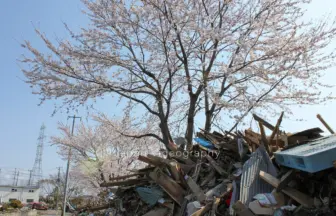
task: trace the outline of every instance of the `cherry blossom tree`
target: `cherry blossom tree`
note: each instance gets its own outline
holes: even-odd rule
[[[61,135],[51,138],[52,144],[59,146],[59,153],[64,159],[68,159],[69,147],[71,147],[71,160],[74,167],[71,172],[77,179],[81,179],[81,183],[89,190],[93,193],[99,191],[99,183],[108,181],[112,178],[129,173],[131,169],[139,168],[145,165],[137,160],[139,155],[155,154],[159,154],[159,149],[156,140],[149,138],[136,139],[124,136],[121,135],[127,126],[124,121],[113,120],[101,117],[96,119],[100,121],[96,126],[86,126],[82,123],[77,129],[73,136],[71,136],[71,130],[67,126],[60,124]],[[131,134],[136,134],[135,132]]]
[[[319,81],[322,72],[333,65],[334,53],[326,51],[336,32],[334,20],[328,17],[319,21],[303,21],[304,12],[303,8],[304,4],[309,4],[311,0],[187,0],[128,0],[82,0],[87,8],[86,13],[92,23],[77,34],[65,25],[72,39],[53,43],[40,30],[36,31],[49,49],[50,53],[43,53],[37,50],[27,41],[23,45],[32,55],[23,57],[22,61],[28,65],[23,70],[29,84],[34,88],[34,93],[41,95],[43,100],[61,99],[70,107],[80,104],[87,104],[89,100],[109,95],[119,97],[119,101],[127,101],[125,108],[133,110],[132,122],[140,128],[152,128],[144,133],[135,135],[126,132],[122,135],[138,138],[150,137],[159,140],[169,149],[175,129],[182,125],[189,147],[192,142],[195,124],[195,117],[202,113],[206,114],[204,127],[207,131],[224,116],[235,120],[234,128],[252,109],[285,109],[292,103],[313,104],[329,99],[329,95],[321,95],[320,88],[329,87]]]
[[[60,205],[62,205],[61,201],[64,196],[65,178],[65,174],[66,173],[62,172],[59,177],[58,174],[53,174],[49,175],[49,177],[41,180],[40,182],[40,186],[42,190],[43,195],[47,195],[48,197],[52,197],[54,202],[58,200]],[[87,195],[87,192],[85,184],[81,184],[83,183],[80,178],[79,178],[71,172],[69,176],[70,181],[68,182],[67,193],[67,200],[69,200],[74,197],[82,195],[86,193]],[[56,203],[53,203],[55,206],[56,208]]]

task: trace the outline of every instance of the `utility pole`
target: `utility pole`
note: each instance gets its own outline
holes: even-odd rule
[[[16,186],[18,185],[19,171],[18,170],[17,175],[15,187]]]
[[[60,181],[60,168],[62,167],[58,167],[58,174],[57,181],[56,194],[56,198],[55,196],[56,200],[56,212],[58,212],[59,195]]]
[[[62,216],[66,215],[65,214],[66,208],[66,199],[68,183],[69,171],[70,166],[71,152],[71,147],[69,147],[68,159],[67,164],[66,172],[66,176],[64,188],[64,194],[63,203],[63,207]],[[76,118],[82,119],[80,118],[82,117],[77,117],[75,115],[73,116],[68,116],[68,119],[71,118],[73,119],[72,128],[71,136],[73,136],[75,121]]]
[[[30,174],[29,173],[29,177],[28,186],[31,186],[32,172],[32,170],[28,170]]]
[[[16,167],[14,173],[13,186],[15,186],[16,180]]]

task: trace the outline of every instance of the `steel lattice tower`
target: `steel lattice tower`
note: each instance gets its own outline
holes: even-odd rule
[[[43,124],[42,124],[39,135],[38,140],[36,152],[35,162],[32,170],[32,174],[30,184],[33,185],[38,185],[40,181],[42,178],[42,158],[44,142],[45,137],[44,133],[45,129],[45,125]]]

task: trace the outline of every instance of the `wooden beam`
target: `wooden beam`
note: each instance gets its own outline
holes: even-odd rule
[[[138,156],[138,160],[139,160],[148,164],[152,165],[156,167],[161,167],[165,164],[162,161],[153,159],[154,158],[150,158],[140,155]]]
[[[204,186],[209,182],[215,177],[216,171],[213,169],[211,169],[210,173],[207,175],[201,183],[200,186],[202,187]]]
[[[282,192],[291,198],[305,207],[310,208],[314,207],[314,199],[307,195],[293,188],[288,187],[284,187],[282,190]],[[278,187],[281,181],[269,174],[263,171],[260,171],[259,175],[262,179],[276,188]]]
[[[205,156],[206,158],[212,166],[220,175],[224,176],[228,176],[228,173],[217,164],[215,160],[208,155]]]
[[[277,192],[279,192],[288,185],[288,184],[292,179],[295,173],[295,171],[291,169],[292,170],[289,170],[286,174],[281,177],[280,182],[277,188],[276,189]]]
[[[259,122],[260,122],[266,127],[272,131],[276,128],[271,124],[265,120],[255,114],[253,114],[254,119]]]
[[[131,179],[123,181],[109,182],[104,182],[100,184],[100,187],[105,187],[122,186],[127,186],[140,184],[146,182],[148,182],[148,179],[144,178],[140,178],[142,179]]]
[[[271,142],[274,138],[276,134],[277,133],[278,133],[279,128],[282,121],[282,120],[284,113],[285,112],[282,112],[273,131],[272,132],[271,136],[270,136],[269,140],[270,144]]]
[[[205,199],[206,198],[204,192],[202,190],[191,177],[187,177],[189,178],[186,180],[188,185],[190,189],[196,197],[199,202],[203,202]]]
[[[328,130],[331,134],[335,134],[335,133],[332,129],[325,121],[320,114],[317,114],[317,117],[321,122]]]
[[[113,207],[115,207],[115,203],[113,202],[110,203],[105,205],[97,206],[89,206],[78,209],[81,211],[98,211],[106,209]]]
[[[186,191],[177,183],[158,168],[157,167],[154,171],[149,174],[149,177],[155,181],[173,200],[174,200],[180,207],[183,202],[184,198],[184,195],[186,195]]]
[[[192,214],[191,216],[204,216],[205,214],[211,210],[213,203],[211,202],[207,204],[204,206],[204,207],[197,211]]]
[[[143,215],[144,216],[151,216],[166,215],[168,213],[168,209],[166,208],[160,208],[158,209],[152,210]]]
[[[261,140],[264,145],[266,150],[269,155],[273,154],[272,153],[272,150],[271,149],[268,141],[266,137],[265,131],[262,123],[260,122],[258,122],[259,124],[261,136]]]
[[[126,179],[132,177],[138,176],[142,174],[139,173],[135,173],[137,174],[123,175],[125,176],[119,176],[112,178],[108,179],[111,181],[121,180]]]
[[[213,203],[212,208],[212,210],[210,216],[216,216],[219,214],[216,214],[218,207],[219,204],[221,200],[220,198],[216,198]]]

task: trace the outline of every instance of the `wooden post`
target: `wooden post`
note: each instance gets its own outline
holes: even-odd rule
[[[279,128],[282,121],[282,120],[284,113],[285,112],[282,112],[273,131],[272,132],[272,133],[269,140],[271,142],[274,138],[276,134],[277,133],[278,133]]]
[[[320,114],[317,114],[317,117],[328,130],[331,134],[335,134],[335,133],[331,128],[324,120]]]
[[[263,144],[264,145],[266,150],[269,155],[271,155],[272,154],[272,150],[267,139],[266,136],[264,128],[262,123],[260,122],[258,122],[259,124],[261,136],[261,140]]]

